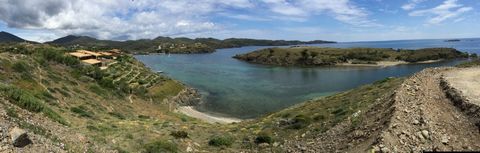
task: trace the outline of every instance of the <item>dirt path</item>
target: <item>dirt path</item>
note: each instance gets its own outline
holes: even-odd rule
[[[380,144],[387,150],[406,152],[418,152],[424,150],[442,150],[446,151],[453,150],[480,150],[480,134],[478,129],[459,108],[455,107],[451,101],[447,97],[440,85],[440,76],[446,72],[450,73],[454,70],[456,74],[457,69],[428,69],[414,75],[410,79],[406,80],[402,86],[398,90],[394,106],[396,108],[390,126],[382,136],[378,149],[381,149]]]

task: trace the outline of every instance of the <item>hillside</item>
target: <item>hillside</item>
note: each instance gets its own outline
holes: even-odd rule
[[[321,66],[334,65],[357,66],[384,66],[422,62],[460,58],[464,58],[468,57],[468,53],[463,53],[455,49],[449,48],[430,48],[414,50],[398,50],[383,48],[348,48],[344,49],[340,48],[301,47],[291,47],[289,48],[271,48],[263,49],[244,54],[234,56],[234,58],[248,62],[260,64],[286,66]]]
[[[243,39],[233,38],[222,40],[211,38],[199,38],[193,39],[181,37],[180,38],[160,37],[153,39],[146,39],[122,41],[99,40],[91,37],[83,36],[73,36],[72,35],[64,37],[46,43],[71,48],[86,48],[92,50],[112,49],[115,48],[122,49],[134,54],[161,53],[182,53],[186,54],[193,53],[210,53],[215,51],[215,49],[224,48],[229,48],[247,46],[281,46],[288,45],[309,44],[330,43],[334,43],[334,42],[318,40],[312,41],[296,41],[274,40]]]
[[[2,31],[0,33],[0,43],[11,43],[20,42],[24,42],[27,41],[19,37],[9,33]]]
[[[418,152],[422,150],[479,150],[478,112],[475,92],[471,92],[480,82],[474,77],[480,74],[478,63],[463,64],[464,68],[437,68],[427,69],[407,78],[389,78],[333,95],[312,100],[259,118],[231,124],[212,124],[175,112],[177,106],[191,106],[201,102],[196,91],[174,80],[151,71],[129,55],[122,55],[104,70],[90,66],[80,65],[78,60],[66,55],[67,49],[45,45],[18,45],[0,45],[0,152],[191,152],[365,152],[370,151],[393,152]],[[20,140],[27,140],[33,142],[18,146],[27,141]],[[28,134],[27,139],[20,134]],[[468,80],[468,85],[461,81]],[[466,74],[460,76],[456,73]]]

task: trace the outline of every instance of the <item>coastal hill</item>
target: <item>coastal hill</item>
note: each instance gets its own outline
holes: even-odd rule
[[[100,40],[86,36],[76,36],[70,35],[45,43],[49,44],[72,48],[81,48],[93,50],[110,49],[117,48],[136,54],[159,53],[182,53],[186,54],[191,53],[210,53],[215,51],[215,49],[224,48],[229,48],[247,46],[282,46],[289,45],[310,44],[331,43],[335,43],[335,42],[319,40],[311,41],[296,41],[274,40],[245,39],[233,38],[222,40],[211,38],[199,38],[193,39],[181,37],[180,38],[160,37],[153,39],[146,39],[122,41]]]
[[[14,35],[7,32],[1,31],[0,34],[0,43],[9,43],[26,42],[31,42],[26,40],[25,40],[19,37]]]
[[[291,47],[287,48],[271,48],[263,49],[244,54],[233,56],[237,59],[252,63],[260,64],[286,66],[324,66],[331,65],[329,66],[337,65],[360,66],[385,66],[421,62],[429,62],[437,60],[453,59],[458,58],[465,58],[469,56],[468,53],[464,53],[452,48],[431,48],[412,50],[399,49],[397,50],[389,48],[331,48],[309,47]]]
[[[325,97],[310,100],[292,107],[257,118],[229,124],[208,123],[181,113],[177,109],[185,106],[192,107],[202,102],[197,91],[177,81],[152,71],[129,54],[119,54],[104,69],[94,66],[82,64],[75,57],[65,54],[74,51],[67,48],[41,44],[0,44],[0,152],[194,152],[373,152],[418,152],[423,150],[438,151],[459,150],[480,150],[478,126],[478,96],[475,91],[480,83],[475,77],[480,74],[480,62],[476,61],[460,65],[463,68],[432,68],[424,70],[408,78],[388,78],[347,91]]]

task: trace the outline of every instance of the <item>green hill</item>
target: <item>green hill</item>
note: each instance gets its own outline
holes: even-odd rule
[[[35,42],[28,41],[23,39],[19,37],[14,35],[7,32],[1,31],[0,34],[0,43],[10,43],[27,42],[33,43]]]
[[[234,58],[248,62],[260,64],[290,66],[315,66],[338,65],[382,65],[382,62],[406,64],[409,63],[423,62],[433,60],[442,60],[460,58],[465,58],[469,56],[468,53],[464,53],[452,48],[431,48],[412,50],[400,49],[396,50],[388,48],[348,48],[344,49],[340,48],[301,47],[291,47],[289,48],[271,48],[263,49],[240,55],[233,56]]]
[[[334,42],[318,40],[305,42],[306,41],[296,41],[274,40],[241,39],[233,38],[222,40],[211,38],[199,38],[193,39],[181,37],[180,38],[160,37],[153,39],[146,39],[122,41],[100,40],[91,37],[83,36],[74,36],[70,35],[70,36],[63,37],[47,43],[48,44],[56,45],[71,48],[83,48],[91,50],[97,50],[118,48],[134,54],[161,53],[210,53],[215,51],[215,49],[248,46],[275,46],[294,45],[303,44],[334,43]]]

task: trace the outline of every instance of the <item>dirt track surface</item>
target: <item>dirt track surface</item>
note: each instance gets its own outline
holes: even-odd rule
[[[446,72],[444,77],[447,82],[454,88],[460,90],[461,94],[471,101],[473,103],[480,106],[480,68],[463,68],[465,69],[460,69],[453,71]]]

